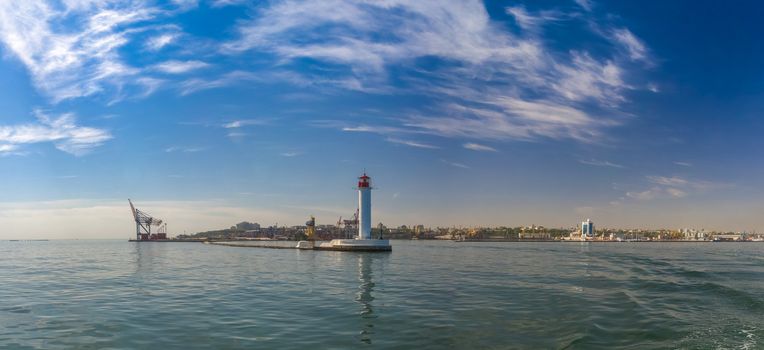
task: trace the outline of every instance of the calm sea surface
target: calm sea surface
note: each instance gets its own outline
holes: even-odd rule
[[[611,243],[474,243],[394,241],[393,253],[354,253],[225,247],[190,243],[140,244],[117,241],[0,242],[0,349],[219,349],[344,348],[481,349],[485,348],[572,349],[622,348],[764,349],[764,243]]]

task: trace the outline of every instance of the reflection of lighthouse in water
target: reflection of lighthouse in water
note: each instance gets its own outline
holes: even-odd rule
[[[360,332],[361,341],[368,344],[371,344],[371,337],[373,334],[374,321],[377,317],[373,312],[372,306],[371,304],[374,299],[372,292],[375,285],[372,279],[371,257],[366,254],[360,254],[358,257],[358,267],[359,283],[358,292],[356,295],[356,301],[361,305],[360,315],[363,327]]]

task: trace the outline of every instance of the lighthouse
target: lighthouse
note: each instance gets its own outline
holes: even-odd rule
[[[389,240],[383,239],[380,235],[379,239],[372,239],[371,230],[371,178],[364,172],[362,176],[358,177],[357,189],[358,193],[358,236],[354,239],[333,239],[329,242],[324,242],[316,247],[312,246],[308,241],[298,243],[298,248],[307,249],[345,251],[376,252],[387,252],[392,251]]]
[[[357,188],[358,192],[359,223],[358,224],[358,235],[357,239],[362,240],[367,240],[371,239],[371,182],[371,178],[364,173],[359,179]]]

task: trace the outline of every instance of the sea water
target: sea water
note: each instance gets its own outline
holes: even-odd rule
[[[393,241],[392,253],[363,253],[229,247],[189,243],[131,243],[124,241],[70,241],[14,242],[0,241],[0,349],[203,349],[404,348],[423,349],[464,348],[590,349],[625,348],[749,349],[764,348],[764,243],[473,243],[442,241]]]

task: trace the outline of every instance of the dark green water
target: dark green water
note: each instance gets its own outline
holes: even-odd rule
[[[764,349],[764,243],[614,243],[610,244],[562,243],[472,243],[395,241],[392,254],[375,254],[224,247],[189,243],[165,244],[140,244],[117,241],[54,241],[46,242],[0,242],[0,349],[251,349],[314,348],[513,349],[613,349]]]

